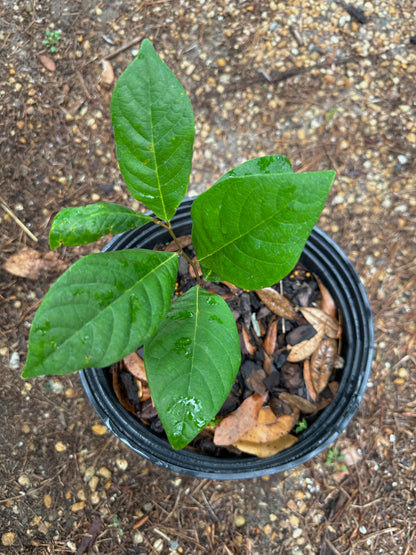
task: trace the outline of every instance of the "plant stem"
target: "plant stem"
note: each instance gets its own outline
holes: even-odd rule
[[[192,260],[184,251],[182,247],[171,226],[171,221],[165,222],[156,218],[153,218],[154,223],[162,227],[168,231],[172,238],[178,248],[180,254],[186,259],[193,269],[196,277],[197,283],[199,285],[202,287],[204,284],[204,279],[200,276],[198,267],[195,261]]]

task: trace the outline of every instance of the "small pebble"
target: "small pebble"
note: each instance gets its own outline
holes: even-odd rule
[[[7,532],[2,534],[2,545],[6,547],[9,546],[13,545],[16,539],[16,534],[12,532]]]
[[[128,462],[127,460],[118,458],[116,461],[116,465],[117,467],[120,471],[124,471],[126,470],[128,466]]]
[[[106,434],[108,430],[106,426],[100,424],[96,424],[91,427],[92,431],[97,435],[102,435]]]
[[[96,491],[95,491],[91,494],[90,499],[90,500],[93,505],[97,505],[100,501],[100,496],[98,492]]]
[[[9,368],[12,370],[19,370],[20,366],[20,356],[18,352],[13,352],[10,357],[9,364]]]
[[[30,480],[27,475],[23,474],[18,478],[18,482],[21,486],[26,487],[30,486]]]
[[[111,477],[111,472],[108,468],[104,467],[100,467],[97,472],[97,475],[107,479],[110,479]]]
[[[92,492],[95,492],[97,488],[99,482],[99,478],[96,476],[94,476],[89,480],[88,485]]]
[[[83,510],[85,506],[85,501],[80,501],[71,505],[71,511],[73,512],[77,512]]]
[[[302,529],[300,528],[295,528],[292,533],[292,537],[296,539],[297,538],[299,538],[302,534]]]
[[[136,532],[133,537],[133,544],[135,545],[139,545],[143,543],[144,542],[144,538],[142,534],[140,532]]]
[[[63,452],[67,450],[67,446],[61,441],[58,441],[55,445],[55,450],[58,452]]]

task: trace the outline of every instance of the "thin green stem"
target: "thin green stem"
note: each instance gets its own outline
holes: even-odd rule
[[[186,259],[193,269],[195,274],[198,285],[202,287],[204,286],[204,280],[199,274],[199,270],[196,262],[191,259],[184,251],[180,243],[173,230],[169,221],[167,222],[160,220],[156,218],[153,218],[153,222],[167,230],[178,248],[180,254]]]

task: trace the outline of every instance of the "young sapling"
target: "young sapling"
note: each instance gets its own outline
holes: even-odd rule
[[[333,171],[294,173],[288,159],[280,154],[249,160],[228,172],[193,202],[191,213],[193,246],[202,277],[194,260],[189,260],[197,277],[197,284],[181,296],[174,296],[178,267],[178,253],[137,249],[91,254],[80,259],[51,286],[34,317],[30,332],[28,354],[22,377],[70,373],[89,367],[106,367],[122,359],[144,345],[144,363],[152,398],[169,440],[175,449],[183,448],[214,418],[229,394],[240,366],[241,356],[239,337],[234,317],[221,296],[207,290],[206,281],[227,281],[243,289],[256,290],[273,285],[289,273],[298,261],[308,237],[320,215],[335,175]],[[187,191],[191,169],[195,127],[191,103],[178,79],[158,56],[149,40],[144,40],[137,57],[120,76],[112,96],[111,114],[120,169],[131,195],[153,212],[145,215],[114,203],[106,202],[61,210],[53,220],[49,237],[51,248],[84,244],[110,233],[120,233],[151,223],[164,227],[178,244],[170,222]],[[179,253],[186,256],[179,245]]]

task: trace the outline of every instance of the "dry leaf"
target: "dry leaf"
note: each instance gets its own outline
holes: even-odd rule
[[[316,330],[319,325],[324,325],[325,329],[325,334],[329,337],[335,339],[339,336],[339,332],[340,328],[338,321],[333,317],[328,314],[321,309],[313,307],[307,307],[299,309],[305,318]]]
[[[272,312],[281,317],[287,319],[292,320],[297,318],[297,314],[291,302],[271,287],[268,287],[260,290],[256,290],[257,294],[261,300]]]
[[[263,368],[266,373],[268,376],[272,374],[273,370],[273,359],[271,356],[270,357],[266,351],[264,354],[265,356],[263,364]]]
[[[266,337],[264,341],[264,350],[268,355],[272,356],[274,352],[276,347],[277,337],[277,321],[275,318],[270,324],[267,330]]]
[[[303,371],[303,375],[306,388],[307,392],[309,396],[312,400],[314,402],[316,402],[318,397],[312,378],[310,361],[311,360],[307,359],[304,362]]]
[[[10,257],[3,266],[5,270],[14,275],[35,280],[44,275],[49,275],[60,274],[68,268],[68,265],[59,259],[59,254],[56,252],[49,252],[46,254],[41,253],[31,248],[27,247],[18,253]]]
[[[239,440],[255,443],[269,443],[279,439],[291,431],[299,414],[298,410],[290,415],[286,414],[276,417],[269,405],[260,409],[256,425],[240,436]]]
[[[289,405],[293,408],[295,408],[305,414],[313,414],[318,410],[317,406],[306,399],[300,396],[288,393],[289,392],[282,392],[278,397],[282,399]]]
[[[256,424],[261,407],[267,398],[267,394],[261,396],[257,394],[254,394],[244,400],[242,404],[233,412],[223,419],[215,430],[214,441],[215,445],[230,445],[234,443],[248,430],[252,428]]]
[[[268,457],[273,456],[281,451],[290,447],[297,442],[298,438],[290,434],[287,434],[277,440],[269,443],[256,443],[240,440],[234,444],[240,451],[254,455],[260,458],[264,458]]]
[[[103,84],[109,87],[113,84],[114,80],[114,74],[112,66],[109,60],[102,60],[103,72],[102,70],[101,76],[101,80]]]
[[[132,373],[139,380],[143,381],[147,383],[147,378],[144,363],[141,357],[135,352],[134,352],[129,355],[123,359],[124,364],[126,369]]]
[[[323,338],[325,334],[325,329],[323,325],[319,325],[321,326],[317,326],[317,332],[311,339],[303,341],[297,344],[292,347],[287,358],[287,361],[292,362],[299,362],[304,360],[310,356],[317,348],[319,344]]]
[[[248,333],[244,327],[242,327],[242,335],[243,345],[245,350],[247,354],[254,355],[257,350],[257,346],[255,346],[251,343],[249,334]]]
[[[324,312],[335,319],[337,315],[337,309],[334,301],[331,295],[328,290],[317,276],[314,276],[317,282],[322,295],[321,307]]]
[[[311,375],[314,387],[318,395],[324,390],[328,383],[330,377],[332,373],[337,352],[337,342],[333,339],[323,339],[320,343],[318,347],[311,357]]]
[[[39,55],[39,60],[40,62],[48,71],[53,72],[56,70],[56,66],[54,61],[52,59],[45,55]]]

